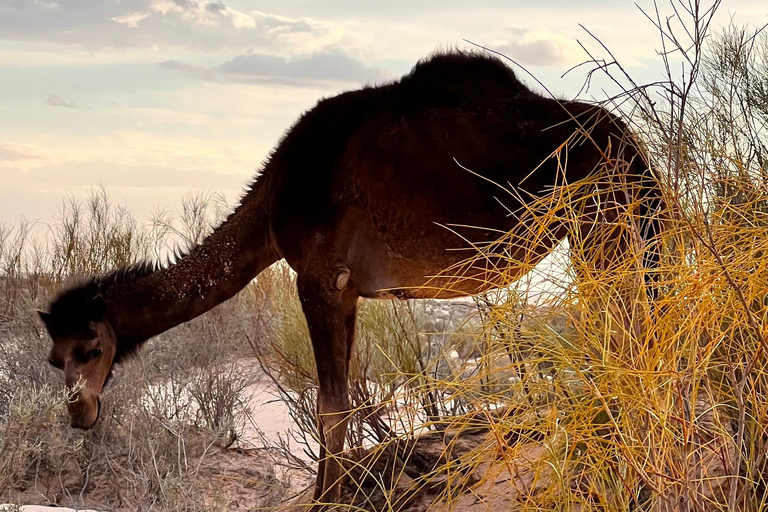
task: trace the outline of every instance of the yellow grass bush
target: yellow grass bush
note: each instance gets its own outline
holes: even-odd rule
[[[373,362],[376,378],[355,370],[351,389],[366,389],[353,397],[357,425],[365,425],[376,447],[363,453],[350,452],[345,506],[382,510],[429,508],[436,510],[648,510],[658,511],[761,510],[767,507],[768,405],[767,321],[768,305],[768,38],[759,30],[728,27],[712,34],[709,27],[720,2],[710,6],[672,1],[672,16],[648,13],[661,34],[666,81],[638,87],[618,62],[595,60],[592,74],[603,73],[622,90],[605,103],[630,120],[664,190],[664,208],[651,213],[663,219],[664,229],[650,243],[662,256],[656,268],[644,268],[638,216],[631,208],[606,230],[604,251],[619,237],[630,250],[606,268],[595,269],[595,245],[574,238],[564,265],[538,269],[534,284],[538,294],[547,279],[556,292],[535,306],[528,304],[531,281],[508,280],[508,287],[492,300],[476,302],[482,328],[470,336],[480,354],[443,372],[438,370],[454,347],[447,342],[438,353],[424,352],[424,326],[410,320],[401,339],[392,336],[398,312],[415,306],[406,304],[367,305],[362,315],[357,359]],[[465,266],[445,271],[463,274],[470,266],[498,265],[486,255],[504,254],[504,244],[534,243],[557,221],[577,231],[585,201],[572,201],[578,194],[596,202],[597,177],[582,183],[567,183],[517,215],[533,218],[525,233],[512,233],[483,248]],[[292,380],[298,394],[312,388],[313,373],[295,357],[281,362],[281,375],[305,375],[304,385]],[[553,156],[566,168],[568,145]],[[376,421],[386,425],[388,436],[377,435]],[[304,407],[305,425],[311,425],[312,408]],[[352,434],[348,440],[353,447],[366,445]],[[381,375],[398,376],[382,385]]]

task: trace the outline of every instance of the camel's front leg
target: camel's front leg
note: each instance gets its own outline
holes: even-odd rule
[[[298,291],[307,321],[315,355],[319,386],[317,406],[317,419],[321,445],[320,460],[314,496],[315,500],[321,502],[336,502],[339,498],[341,477],[343,473],[340,457],[343,448],[350,411],[347,377],[349,357],[352,345],[358,296],[348,286],[340,290],[335,286],[335,280],[299,274],[297,281]]]

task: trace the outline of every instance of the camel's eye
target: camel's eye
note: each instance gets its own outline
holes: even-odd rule
[[[94,359],[98,357],[102,354],[102,350],[99,348],[95,348],[95,349],[88,351],[85,355],[86,362]]]
[[[96,348],[85,352],[81,352],[75,356],[77,360],[81,363],[86,363],[100,356],[102,352],[101,348]]]

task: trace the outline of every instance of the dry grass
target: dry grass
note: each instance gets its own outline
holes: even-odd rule
[[[630,249],[623,258],[595,271],[595,247],[586,241],[572,243],[568,266],[548,277],[559,291],[544,308],[527,306],[528,282],[510,282],[506,292],[475,303],[478,321],[435,326],[435,302],[364,303],[351,379],[353,417],[348,434],[350,482],[345,487],[346,504],[355,509],[518,510],[760,510],[766,507],[766,453],[768,449],[768,364],[765,356],[768,309],[768,180],[765,126],[768,121],[768,42],[763,34],[731,28],[707,40],[713,10],[672,0],[670,18],[649,12],[663,40],[666,81],[638,88],[617,62],[594,60],[595,68],[624,90],[606,103],[630,119],[663,181],[666,205],[664,234],[657,239],[664,258],[654,273],[659,297],[652,307],[645,299],[644,274],[635,213],[631,208],[603,230]],[[2,357],[0,361],[0,496],[16,497],[32,489],[51,501],[85,503],[101,489],[121,489],[116,498],[125,508],[196,510],[233,507],[198,485],[225,473],[205,463],[236,435],[245,412],[240,394],[245,385],[231,357],[253,347],[300,427],[296,439],[283,439],[279,446],[288,462],[301,466],[300,451],[316,457],[314,405],[316,385],[311,347],[290,270],[280,264],[268,270],[232,302],[160,339],[118,375],[105,402],[113,404],[102,427],[85,435],[65,428],[57,377],[39,366],[46,343],[29,311],[66,275],[97,271],[163,251],[170,239],[203,237],[201,204],[183,210],[181,230],[163,213],[146,229],[128,219],[127,212],[92,208],[74,224],[76,204],[70,202],[50,240],[42,243],[24,234],[31,226],[0,227]],[[514,233],[479,251],[472,264],[485,266],[487,253],[498,254],[505,244],[535,243],[555,220],[576,228],[584,204],[571,199],[596,186],[596,181],[566,184],[519,215],[533,219],[526,233]],[[272,504],[285,488],[267,470],[265,487],[249,478],[241,484]],[[189,338],[204,339],[217,350],[189,353]],[[91,240],[87,226],[97,226],[116,242]],[[568,147],[553,156],[566,167]],[[98,255],[88,254],[86,247],[104,247]],[[169,383],[161,394],[157,382]]]

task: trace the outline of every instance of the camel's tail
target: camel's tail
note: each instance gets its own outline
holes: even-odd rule
[[[642,200],[640,210],[640,234],[644,242],[643,263],[645,270],[645,283],[648,296],[652,303],[659,297],[660,270],[662,251],[662,232],[666,210],[666,206],[663,196],[659,176],[655,170],[647,168],[643,174]]]

